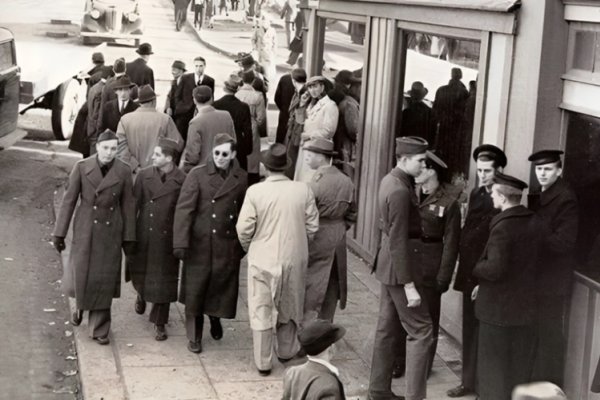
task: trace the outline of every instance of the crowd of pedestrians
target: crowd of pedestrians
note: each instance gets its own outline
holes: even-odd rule
[[[148,301],[152,305],[149,315],[157,341],[167,340],[170,303],[178,301],[185,305],[185,326],[189,352],[202,353],[204,315],[209,317],[211,338],[218,341],[225,335],[220,320],[236,318],[241,260],[247,259],[249,321],[252,333],[254,362],[259,375],[270,375],[275,356],[283,363],[306,356],[308,362],[285,372],[284,399],[345,398],[338,370],[331,364],[332,344],[344,335],[345,329],[333,323],[336,309],[345,307],[347,297],[346,232],[357,220],[354,183],[359,125],[361,71],[339,71],[333,82],[322,76],[309,76],[299,67],[279,79],[274,100],[280,110],[275,143],[261,151],[260,139],[267,135],[266,110],[269,76],[251,54],[239,54],[238,67],[223,83],[224,97],[214,100],[215,80],[205,73],[207,60],[196,56],[192,73],[181,59],[172,63],[172,83],[163,107],[157,107],[153,73],[148,64],[153,49],[147,42],[138,47],[139,58],[127,64],[123,58],[90,74],[88,102],[78,116],[77,130],[70,146],[85,155],[73,168],[53,232],[55,249],[63,252],[72,220],[72,239],[64,287],[77,304],[71,322],[77,327],[88,310],[90,337],[102,346],[110,342],[111,300],[120,296],[122,255],[126,281],[131,281],[137,294],[133,310],[144,315]],[[449,289],[455,273],[454,288],[463,293],[463,368],[461,385],[448,391],[449,398],[476,392],[482,400],[507,400],[516,386],[539,379],[562,386],[565,347],[564,322],[567,315],[573,251],[577,228],[577,200],[562,178],[561,152],[557,150],[539,151],[529,156],[542,192],[530,194],[528,207],[521,205],[525,183],[502,172],[509,160],[501,149],[488,143],[477,147],[473,153],[478,185],[470,194],[465,214],[462,218],[459,193],[452,184],[452,167],[430,140],[445,149],[456,145],[447,135],[448,146],[440,144],[440,120],[434,133],[427,110],[417,105],[428,91],[417,81],[409,93],[413,101],[402,115],[401,129],[411,134],[395,138],[395,167],[383,179],[375,198],[379,211],[382,240],[373,267],[381,286],[379,318],[376,330],[368,393],[369,400],[424,399],[439,335],[442,294]],[[391,391],[392,378],[406,375],[405,398]],[[455,71],[446,91],[460,83],[459,71]],[[449,119],[444,128],[456,133]]]

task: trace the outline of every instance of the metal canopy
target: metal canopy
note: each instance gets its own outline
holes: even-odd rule
[[[521,0],[352,0],[357,2],[370,3],[391,4],[415,6],[432,7],[451,9],[463,9],[484,11],[497,12],[511,12],[517,9],[521,6]],[[325,4],[328,0],[321,0]]]

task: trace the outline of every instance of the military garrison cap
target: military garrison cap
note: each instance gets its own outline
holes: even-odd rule
[[[494,183],[501,185],[509,186],[521,191],[528,187],[526,183],[512,176],[500,173],[501,172],[496,172],[494,179]]]
[[[97,141],[97,143],[99,143],[103,141],[112,140],[117,140],[117,136],[116,136],[115,132],[109,129],[107,129],[99,135]]]
[[[498,166],[504,168],[507,164],[507,158],[505,154],[501,149],[496,146],[489,144],[484,144],[479,146],[474,150],[473,154],[473,158],[476,162],[479,157],[486,156],[493,160],[495,160]]]
[[[534,165],[540,165],[558,162],[561,161],[561,156],[564,152],[560,150],[541,150],[530,155],[527,160],[531,161]]]
[[[159,139],[158,145],[163,151],[166,150],[174,153],[177,154],[181,153],[183,145],[183,144],[178,141],[168,138],[164,137]]]
[[[396,156],[407,155],[413,155],[425,153],[429,146],[428,142],[424,139],[420,137],[414,136],[405,136],[403,137],[396,138]]]

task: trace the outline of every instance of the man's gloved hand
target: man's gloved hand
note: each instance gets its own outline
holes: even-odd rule
[[[438,281],[440,280],[436,281],[436,288],[439,293],[445,293],[447,290],[448,292],[450,282]]]
[[[411,282],[404,285],[404,288],[408,303],[406,306],[410,308],[417,307],[421,304],[421,298],[413,282]]]
[[[177,259],[184,260],[186,257],[187,249],[185,248],[177,248],[173,249],[173,254]]]
[[[60,253],[66,248],[65,241],[64,237],[60,237],[54,236],[53,239],[53,245],[56,250]]]
[[[135,255],[136,251],[136,242],[134,241],[125,241],[122,243],[122,247],[124,252],[126,256],[131,256]]]

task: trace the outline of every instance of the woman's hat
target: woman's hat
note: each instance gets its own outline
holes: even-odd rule
[[[261,151],[260,155],[261,157],[261,161],[267,169],[275,171],[283,171],[287,169],[291,164],[291,159],[287,155],[286,146],[282,144],[278,143],[273,143],[268,149]]]

